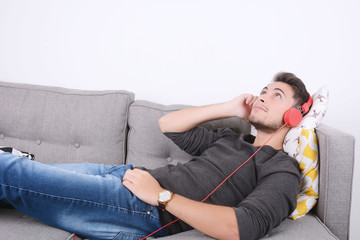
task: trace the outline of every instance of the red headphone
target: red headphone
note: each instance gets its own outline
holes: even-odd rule
[[[300,109],[296,108],[292,108],[287,110],[284,115],[284,122],[290,127],[295,127],[301,123],[302,119],[303,116],[309,111],[313,101],[310,94],[308,93],[309,94],[309,98],[307,102],[302,105]]]

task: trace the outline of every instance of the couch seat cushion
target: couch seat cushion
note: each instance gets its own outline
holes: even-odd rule
[[[288,239],[305,240],[313,239],[320,240],[338,240],[321,221],[317,217],[314,213],[310,212],[309,214],[297,220],[293,220],[287,219],[283,222],[269,234],[261,239],[268,240],[290,240]],[[213,239],[203,234],[196,230],[190,230],[192,231],[185,232],[162,238],[157,238],[163,240],[179,240],[186,239],[188,240]]]
[[[12,209],[0,209],[0,227],[1,239],[31,240],[38,240],[42,239],[47,240],[65,240],[69,238],[71,234],[65,231],[43,224],[31,217],[24,215],[17,211]]]

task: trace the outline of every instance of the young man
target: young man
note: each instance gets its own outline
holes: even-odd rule
[[[176,166],[170,165],[153,170],[141,169],[133,169],[129,166],[109,166],[85,164],[45,165],[9,154],[0,154],[0,200],[3,205],[9,205],[50,225],[55,226],[91,239],[139,239],[177,218],[182,219],[154,236],[161,236],[195,228],[208,235],[218,239],[257,239],[265,235],[284,220],[296,207],[296,200],[301,182],[297,162],[281,150],[284,138],[290,127],[284,127],[249,161],[203,203],[201,201],[230,174],[244,162],[284,124],[283,117],[286,110],[300,106],[308,100],[308,94],[302,81],[290,73],[281,73],[275,76],[274,81],[263,88],[259,96],[244,94],[226,103],[190,108],[168,114],[159,120],[160,129],[182,149],[194,156],[193,160]],[[227,128],[216,131],[210,131],[198,126],[205,121],[235,116],[247,120],[257,128],[257,136],[252,144],[243,140],[243,136]]]

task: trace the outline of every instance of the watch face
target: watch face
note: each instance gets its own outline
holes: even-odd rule
[[[164,202],[169,200],[171,197],[171,193],[168,191],[164,191],[162,192],[161,192],[159,196],[159,200]]]

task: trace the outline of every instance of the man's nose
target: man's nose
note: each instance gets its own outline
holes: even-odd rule
[[[259,98],[260,101],[264,103],[265,101],[265,97],[262,95],[260,95]]]

